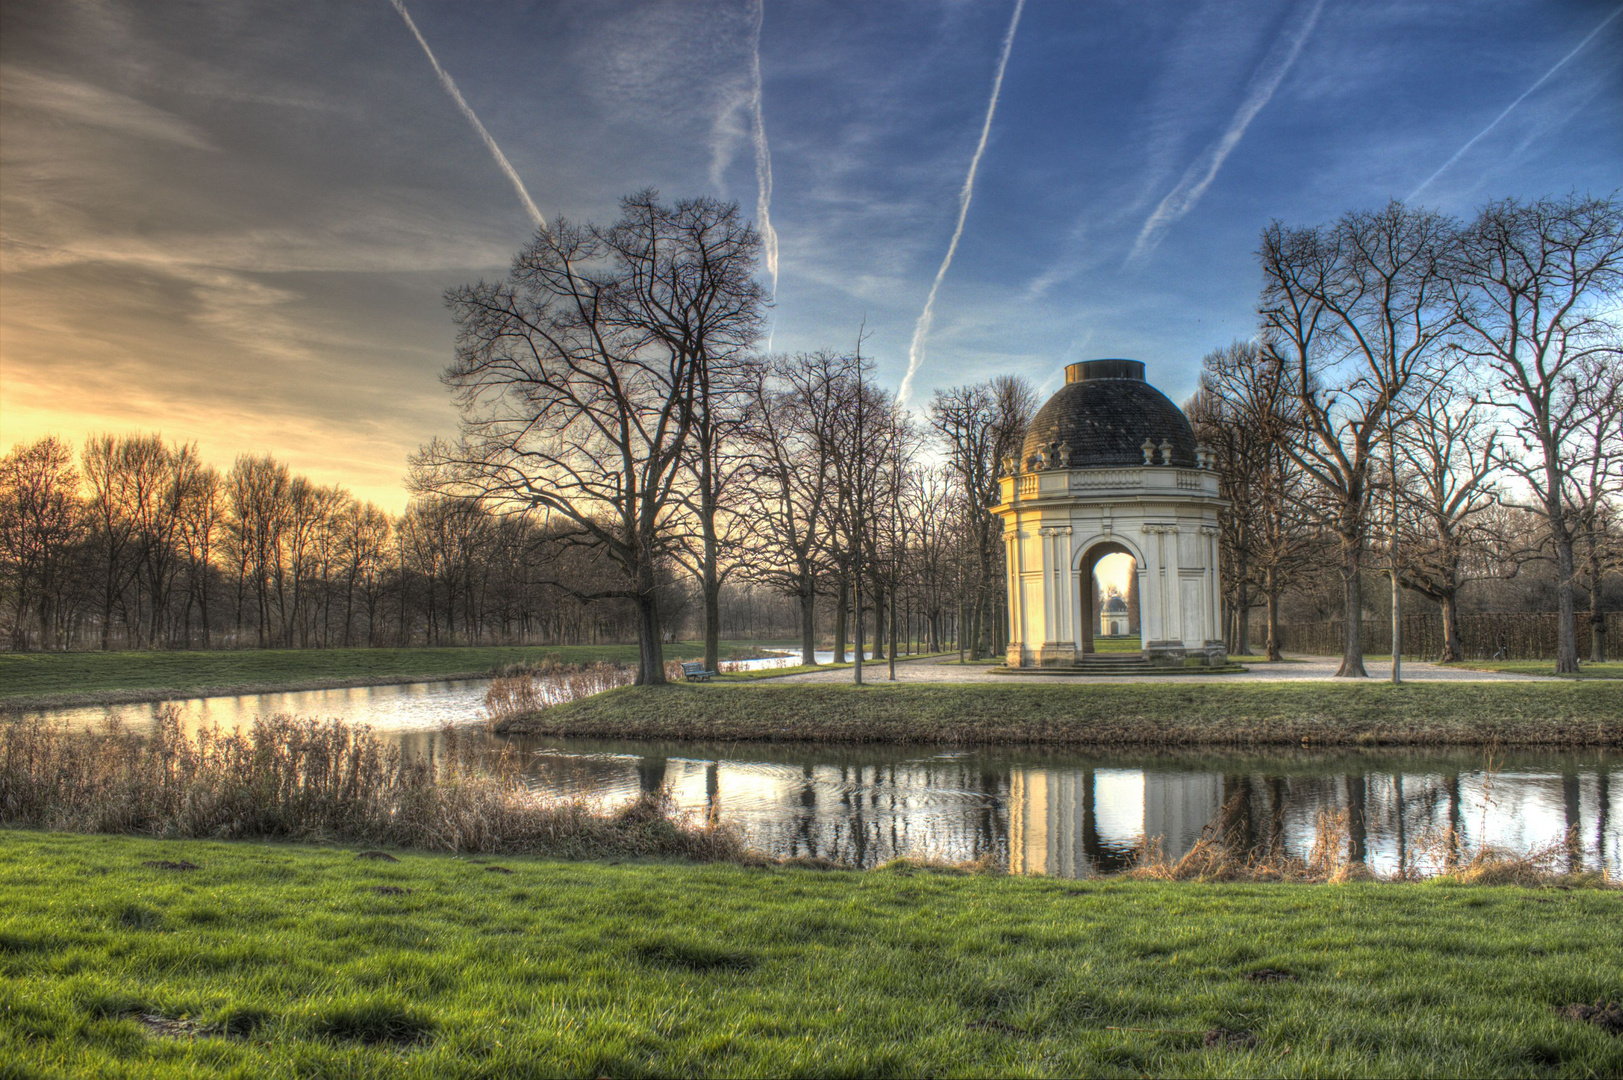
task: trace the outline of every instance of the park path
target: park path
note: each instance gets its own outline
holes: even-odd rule
[[[943,662],[939,659],[902,660],[897,662],[896,681],[915,683],[957,683],[996,682],[1005,684],[1058,683],[1074,684],[1155,682],[1166,683],[1213,682],[1265,682],[1334,681],[1340,658],[1312,657],[1289,657],[1283,663],[1258,662],[1249,657],[1234,658],[1249,670],[1226,674],[1090,676],[1031,674],[1013,675],[993,672],[990,667]],[[1489,682],[1554,681],[1554,676],[1467,670],[1405,659],[1402,672],[1406,682]],[[776,682],[849,682],[853,678],[850,668],[804,673],[772,680]],[[870,661],[864,665],[864,681],[877,683],[888,680],[888,663]],[[1390,662],[1365,663],[1372,683],[1386,681],[1390,675]]]

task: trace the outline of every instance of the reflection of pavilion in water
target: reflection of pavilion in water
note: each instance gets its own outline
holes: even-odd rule
[[[1132,770],[1067,770],[1027,769],[1013,771],[1008,808],[1010,872],[1075,877],[1124,869],[1145,840],[1158,838],[1164,851],[1174,858],[1188,851],[1222,806],[1222,783],[1219,775],[1206,773],[1167,774]],[[1101,785],[1106,789],[1101,823]]]

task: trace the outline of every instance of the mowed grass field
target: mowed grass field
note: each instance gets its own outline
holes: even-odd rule
[[[726,865],[561,863],[512,858],[491,861],[398,852],[398,863],[359,860],[353,850],[1,831],[0,852],[0,1076],[201,1076],[1064,1076],[1614,1076],[1623,1073],[1623,1038],[1557,1014],[1561,1006],[1623,997],[1623,928],[1616,891],[1413,884],[1207,885],[969,876],[905,869],[858,872]]]
[[[841,684],[680,685],[620,688],[550,708],[508,726],[509,731],[562,736],[718,741],[908,742],[954,745],[1035,744],[1094,746],[1406,745],[1623,746],[1623,681],[1473,682],[1392,685],[1384,683],[1180,683],[1174,680],[1121,684],[1025,684],[1012,677],[999,683],[845,685]]]
[[[0,705],[16,707],[54,703],[95,703],[336,686],[483,676],[513,665],[544,662],[636,664],[637,646],[631,644],[590,646],[300,649],[35,653],[0,653]],[[663,651],[667,661],[703,658],[703,643],[668,643]],[[752,642],[723,642],[723,659],[754,655],[763,645]]]

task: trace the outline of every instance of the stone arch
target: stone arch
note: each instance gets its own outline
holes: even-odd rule
[[[1095,652],[1094,638],[1100,615],[1097,605],[1093,576],[1099,560],[1110,554],[1124,554],[1134,560],[1134,574],[1141,573],[1146,564],[1142,553],[1128,538],[1117,535],[1100,535],[1077,546],[1074,557],[1073,572],[1076,576],[1078,604],[1078,652],[1086,654]],[[1142,610],[1137,613],[1137,620],[1142,628]],[[1140,589],[1137,601],[1141,606],[1143,599]]]

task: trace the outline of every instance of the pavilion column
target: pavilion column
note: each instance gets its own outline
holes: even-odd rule
[[[1218,546],[1218,529],[1211,526],[1202,526],[1201,531],[1205,540],[1207,570],[1206,579],[1209,612],[1203,641],[1213,641],[1222,639],[1221,626],[1221,598],[1218,573],[1220,553]]]
[[[1167,572],[1169,591],[1167,608],[1169,616],[1167,640],[1181,642],[1186,641],[1187,633],[1182,607],[1180,531],[1177,525],[1165,527],[1165,532],[1169,537],[1166,546],[1169,550],[1170,558]]]
[[[1075,629],[1073,625],[1075,601],[1073,593],[1074,579],[1070,565],[1072,526],[1062,526],[1054,529],[1054,570],[1057,598],[1058,641],[1074,645],[1076,641]]]
[[[1052,542],[1053,528],[1043,527],[1038,530],[1041,538],[1043,595],[1044,614],[1042,644],[1046,644],[1055,640],[1055,617],[1054,586],[1052,570]]]

